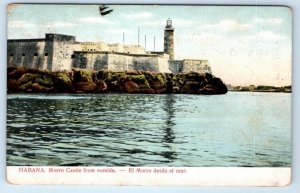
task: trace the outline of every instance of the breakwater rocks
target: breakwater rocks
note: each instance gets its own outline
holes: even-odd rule
[[[20,67],[8,67],[7,70],[8,75],[7,88],[8,93],[20,93],[24,92],[29,93],[133,93],[156,94],[172,93],[185,94],[204,94],[208,95],[215,94],[224,94],[227,92],[227,88],[220,78],[215,77],[209,73],[201,74],[193,72],[182,74],[161,73],[146,71],[126,71],[122,72],[98,71],[83,69],[72,69],[72,71],[55,72],[33,69],[27,69]]]

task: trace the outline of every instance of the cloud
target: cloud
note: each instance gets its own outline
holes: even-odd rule
[[[223,29],[224,30],[237,31],[241,31],[250,29],[254,26],[252,24],[242,23],[235,20],[223,20],[219,23],[219,27]]]
[[[99,17],[101,16],[97,17],[85,17],[77,19],[76,22],[91,24],[110,24],[112,23],[103,17]]]
[[[277,25],[281,24],[283,21],[283,19],[281,18],[255,18],[254,21],[256,23],[266,24]]]
[[[164,21],[157,21],[150,20],[141,22],[139,23],[143,26],[152,27],[162,27],[166,24],[165,23]]]
[[[8,28],[13,29],[25,29],[42,27],[49,28],[62,28],[75,27],[80,25],[81,24],[113,24],[106,19],[102,17],[83,17],[85,18],[80,18],[73,21],[74,22],[62,21],[56,21],[45,23],[39,23],[35,24],[27,22],[23,20],[19,20],[9,21],[8,24]]]
[[[45,26],[49,28],[50,27],[73,27],[77,25],[75,23],[67,22],[59,21],[55,21],[57,22],[52,22],[45,25]]]
[[[255,34],[256,35],[241,36],[240,39],[247,40],[254,40],[258,42],[267,41],[272,41],[287,40],[289,37],[287,35],[277,34],[272,31],[261,31]]]
[[[146,11],[132,14],[128,14],[124,15],[124,18],[131,20],[144,20],[152,18],[154,16],[153,13],[149,12],[144,12]]]
[[[175,28],[180,27],[185,27],[194,25],[198,24],[194,21],[180,18],[176,18],[172,19],[172,24]],[[152,19],[154,20],[150,20],[140,21],[140,24],[144,26],[153,27],[164,27],[166,24],[166,20],[158,20]]]
[[[183,27],[195,25],[197,24],[197,22],[193,20],[184,19],[180,18],[176,18],[172,19],[172,22],[173,26],[178,26]]]
[[[220,22],[211,24],[201,24],[199,28],[200,29],[210,30],[214,30],[221,31],[219,30],[226,31],[243,31],[248,30],[254,27],[252,26],[254,25],[247,23],[242,23],[236,20],[221,20]]]
[[[125,35],[128,34],[132,34],[133,32],[132,31],[125,28],[119,28],[117,29],[108,29],[107,28],[106,33],[111,34],[115,34],[119,35],[123,33],[123,31]]]
[[[272,41],[279,40],[283,40],[288,39],[288,36],[274,33],[273,31],[262,31],[260,32],[256,35],[264,40],[268,40]]]
[[[35,25],[31,23],[27,22],[23,20],[15,20],[13,21],[9,21],[8,24],[8,28],[22,28],[24,29],[27,28],[25,29],[29,28],[33,28]]]
[[[184,42],[186,44],[193,44],[198,45],[196,44],[203,46],[211,46],[224,40],[224,37],[220,35],[213,33],[194,33],[190,34],[183,34],[178,36],[178,39],[180,42]]]

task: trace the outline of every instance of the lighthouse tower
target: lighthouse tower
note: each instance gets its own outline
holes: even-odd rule
[[[166,25],[164,33],[164,53],[169,54],[170,58],[170,60],[174,60],[174,29],[172,25],[172,20],[169,18],[166,23]]]

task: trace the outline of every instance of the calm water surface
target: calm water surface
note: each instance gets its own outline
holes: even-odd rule
[[[7,108],[7,165],[29,165],[36,166],[40,165],[83,166],[237,166],[253,166],[257,167],[270,166],[290,166],[291,162],[291,93],[266,93],[230,92],[225,95],[204,96],[198,95],[146,95],[106,94],[46,95],[18,94],[8,95]]]

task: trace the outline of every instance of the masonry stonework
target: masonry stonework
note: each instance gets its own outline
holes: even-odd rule
[[[168,19],[165,29],[164,40],[164,52],[149,52],[139,45],[132,45],[110,44],[103,42],[77,42],[75,36],[56,34],[46,34],[45,38],[37,39],[26,39],[8,40],[7,61],[9,66],[21,66],[34,69],[46,69],[52,71],[72,70],[72,67],[79,68],[99,70],[121,71],[130,70],[136,70],[153,71],[169,73],[187,73],[191,71],[202,73],[212,73],[209,62],[206,60],[194,60],[190,59],[178,60],[174,60],[174,29],[172,25],[172,20]]]
[[[168,19],[167,22],[165,29],[164,36],[164,52],[168,54],[169,54],[170,60],[174,60],[174,29],[172,25],[172,20]]]

